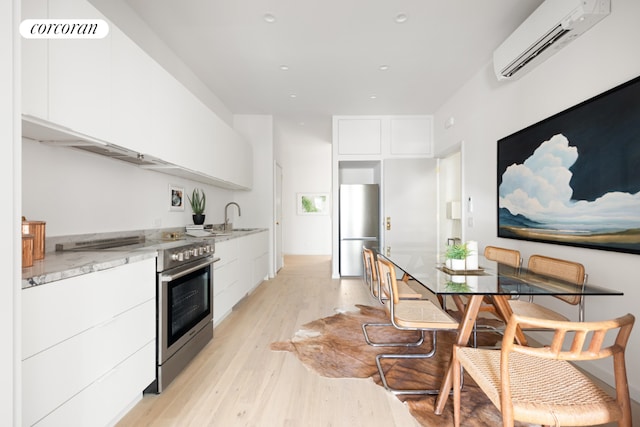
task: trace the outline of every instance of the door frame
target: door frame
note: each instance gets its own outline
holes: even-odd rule
[[[282,209],[283,170],[281,165],[276,160],[274,163],[274,184],[275,188],[274,191],[275,196],[274,205],[274,223],[273,227],[274,239],[273,249],[274,257],[273,261],[274,269],[274,277],[284,265],[283,246],[283,232]]]

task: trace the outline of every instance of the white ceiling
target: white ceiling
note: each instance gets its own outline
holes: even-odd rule
[[[482,67],[490,63],[493,51],[543,0],[195,0],[125,0],[218,97],[233,114],[272,114],[277,125],[289,124],[313,132],[321,132],[321,139],[330,140],[331,115],[388,114],[432,114],[466,81]],[[398,14],[407,15],[405,23],[396,23]],[[275,23],[265,22],[265,13],[275,17]],[[381,65],[389,66],[386,71],[380,70]]]

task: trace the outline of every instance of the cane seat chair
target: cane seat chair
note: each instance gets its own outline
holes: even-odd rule
[[[625,360],[625,350],[635,319],[631,313],[616,319],[594,322],[569,322],[525,317],[514,314],[509,320],[502,341],[501,349],[496,350],[454,346],[452,363],[454,404],[454,426],[460,427],[461,392],[459,386],[462,380],[461,367],[470,375],[501,413],[504,426],[513,426],[515,421],[553,426],[567,425],[574,426],[597,425],[615,422],[622,427],[632,427],[630,403]],[[571,362],[603,359],[612,357],[615,381],[615,395],[611,397]],[[524,346],[514,343],[515,334],[518,327],[531,327],[550,331],[554,335],[549,345],[536,347]]]
[[[382,303],[386,296],[380,293],[380,284],[378,279],[378,275],[375,255],[371,249],[364,247],[363,246],[364,269],[365,284],[370,290],[371,295]],[[408,280],[408,276],[406,281],[399,283],[399,297],[402,299],[421,299],[422,295],[414,290],[407,284]]]
[[[403,331],[419,331],[423,340],[426,332],[431,332],[431,348],[429,353],[409,354],[377,354],[376,362],[381,380],[385,388],[395,394],[439,394],[439,389],[395,389],[388,383],[382,363],[383,359],[421,359],[433,357],[436,351],[437,343],[437,332],[444,330],[457,330],[458,322],[450,316],[440,307],[428,299],[414,300],[403,300],[399,298],[398,289],[398,281],[396,277],[394,265],[384,257],[378,255],[377,262],[382,292],[389,296],[385,307],[388,311],[391,323],[396,329]]]
[[[582,264],[575,262],[539,255],[532,255],[529,260],[527,270],[534,274],[539,274],[555,278],[573,284],[577,287],[582,288],[586,282],[585,268]],[[555,311],[533,301],[533,295],[526,299],[510,299],[509,304],[513,313],[529,317],[543,318],[551,320],[566,321],[571,319]],[[486,258],[519,269],[522,262],[519,251],[493,246],[486,246],[484,254]],[[554,296],[570,304],[579,306],[578,315],[578,321],[584,321],[584,299],[577,295],[560,295]],[[485,303],[480,310],[490,312],[500,318],[493,306]],[[508,319],[502,319],[505,323]]]
[[[364,279],[365,285],[369,287],[371,295],[384,305],[388,299],[388,295],[381,291],[377,265],[373,251],[363,246],[364,274]],[[367,331],[367,327],[392,327],[393,325],[389,322],[383,323],[364,323],[362,327],[366,343],[372,346],[399,346],[406,347],[419,346],[424,342],[422,335],[417,341],[409,342],[379,342],[372,340]],[[412,290],[406,283],[402,282],[399,286],[400,291],[399,296],[400,299],[420,299],[422,295]]]
[[[583,265],[576,262],[539,255],[532,255],[529,259],[527,268],[528,272],[555,278],[574,285],[582,290],[587,280],[587,276]],[[529,317],[543,318],[551,320],[567,321],[570,319],[555,311],[533,302],[533,296],[527,300],[522,299],[509,301],[511,308],[514,313]],[[584,298],[580,295],[555,295],[553,296],[569,304],[578,306],[578,321],[584,321],[585,309],[585,303]]]

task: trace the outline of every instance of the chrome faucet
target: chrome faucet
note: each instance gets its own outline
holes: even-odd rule
[[[239,205],[235,202],[229,202],[225,207],[225,220],[224,227],[225,231],[229,231],[229,224],[228,209],[230,205],[234,205],[237,207],[238,211],[238,216],[241,216],[241,210]]]

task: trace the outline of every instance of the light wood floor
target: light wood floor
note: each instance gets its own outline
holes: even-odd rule
[[[275,279],[266,281],[236,307],[232,313],[215,329],[214,338],[209,344],[176,380],[161,395],[146,395],[121,421],[117,426],[269,426],[305,427],[310,426],[393,426],[414,427],[418,425],[401,402],[370,379],[328,379],[308,370],[289,352],[275,352],[268,349],[271,342],[290,339],[302,325],[318,318],[335,314],[335,308],[349,308],[357,304],[375,304],[360,279],[331,279],[330,257],[290,256],[285,258],[285,266]]]

